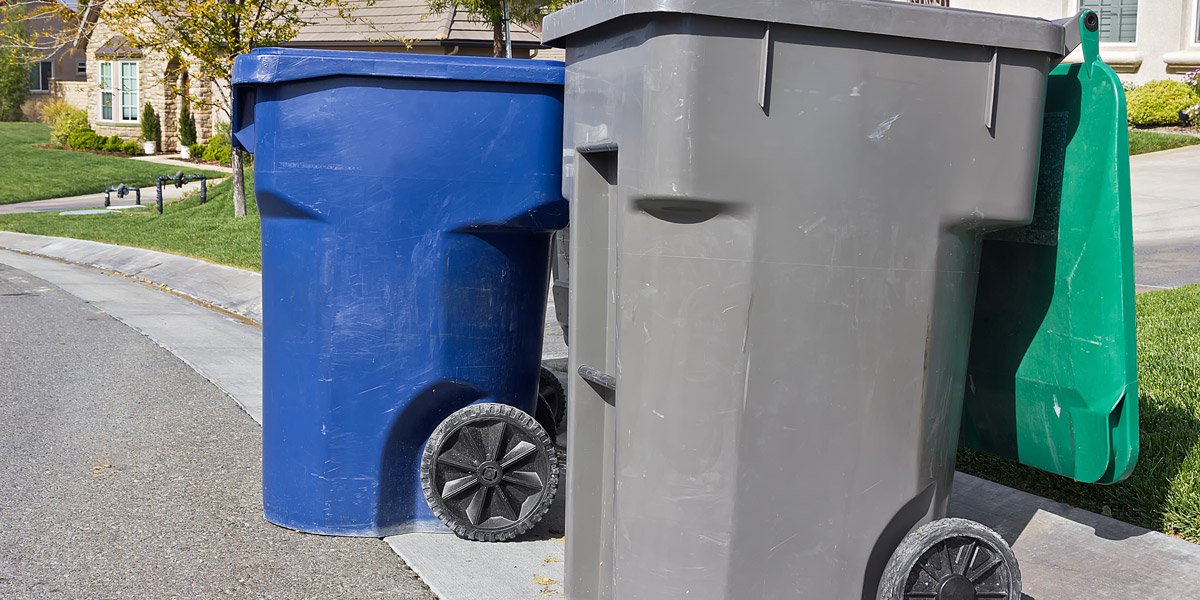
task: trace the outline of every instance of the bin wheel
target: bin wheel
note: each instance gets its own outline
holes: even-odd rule
[[[535,418],[548,434],[552,442],[557,442],[557,433],[565,421],[566,411],[566,393],[561,383],[555,374],[547,368],[541,367],[538,391],[538,403]]]
[[[890,559],[883,574],[878,595],[878,600],[908,600],[912,599],[955,600],[995,599],[1021,600],[1021,576],[1016,559],[1009,545],[992,530],[978,523],[964,519],[948,518],[931,522],[918,528],[906,536]]]
[[[493,542],[512,540],[533,527],[545,516],[557,492],[559,472],[557,452],[544,429],[525,412],[507,405],[488,403],[468,406],[447,417],[430,436],[422,455],[420,476],[424,495],[432,512],[461,538]]]

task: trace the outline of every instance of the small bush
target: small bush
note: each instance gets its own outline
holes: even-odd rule
[[[50,123],[51,131],[51,142],[60,145],[66,145],[71,134],[84,129],[89,129],[86,111],[71,108],[56,116],[55,122]]]
[[[90,129],[82,129],[74,132],[69,136],[66,144],[68,148],[79,150],[97,150],[101,149],[104,143],[104,138],[100,136],[94,131]]]
[[[142,139],[145,141],[151,141],[156,142],[161,148],[161,124],[157,115],[150,103],[145,103],[141,121]]]
[[[228,167],[231,163],[232,151],[230,139],[228,133],[219,133],[208,141],[201,159],[210,162],[217,162]]]
[[[195,143],[188,146],[192,159],[201,160],[206,152],[206,144]]]
[[[134,141],[128,141],[123,144],[121,151],[128,156],[136,156],[142,154],[143,150],[140,144]]]
[[[178,136],[180,144],[184,146],[191,146],[196,144],[196,126],[194,117],[191,113],[187,103],[185,101],[181,108],[179,118],[179,127]]]
[[[52,127],[57,122],[69,113],[78,110],[64,100],[60,99],[56,99],[48,102],[43,105],[40,112],[40,121]]]
[[[119,153],[123,152],[124,147],[126,143],[125,140],[118,136],[115,135],[106,139],[103,148],[105,152]]]
[[[1169,80],[1160,80],[1147,83],[1130,92],[1127,97],[1128,117],[1130,124],[1141,127],[1175,125],[1180,122],[1180,112],[1200,102],[1200,98],[1192,86],[1179,81]]]

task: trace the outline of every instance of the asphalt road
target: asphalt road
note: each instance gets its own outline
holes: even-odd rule
[[[260,428],[223,393],[161,347],[87,303],[21,271],[0,264],[0,422],[4,429],[0,454],[0,598],[370,598],[433,599],[425,585],[380,540],[323,537],[297,533],[270,525],[261,516]]]

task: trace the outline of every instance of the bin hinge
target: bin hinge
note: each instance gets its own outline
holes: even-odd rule
[[[578,369],[578,373],[582,379],[590,383],[615,393],[616,389],[616,378],[612,375],[603,372],[587,365],[581,365]]]
[[[1093,64],[1099,60],[1099,36],[1100,20],[1098,14],[1091,10],[1083,9],[1073,16],[1053,21],[1064,27],[1064,55],[1069,54],[1082,44],[1084,72],[1090,77]]]

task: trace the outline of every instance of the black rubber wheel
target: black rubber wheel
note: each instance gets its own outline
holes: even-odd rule
[[[538,391],[538,404],[536,410],[535,418],[548,434],[552,442],[557,442],[557,433],[565,421],[566,411],[566,393],[561,383],[555,374],[547,368],[541,367]]]
[[[935,521],[918,528],[906,536],[887,564],[882,578],[878,595],[879,600],[907,600],[928,599],[932,600],[1021,599],[1021,576],[1016,559],[1009,545],[992,530],[978,523],[963,519],[949,518]]]
[[[459,536],[471,540],[494,542],[514,539],[537,524],[547,512],[557,492],[559,471],[557,452],[545,430],[525,412],[507,405],[490,403],[469,406],[450,415],[435,430],[427,442],[421,460],[421,482],[425,498],[433,513]]]

